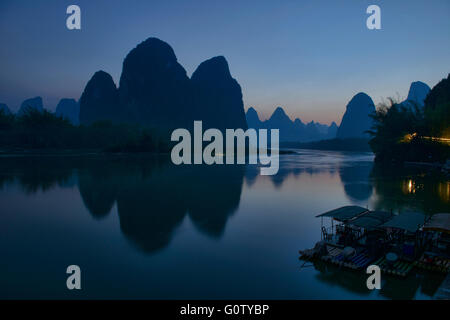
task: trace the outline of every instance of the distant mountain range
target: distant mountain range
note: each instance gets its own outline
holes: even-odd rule
[[[293,121],[288,117],[282,107],[276,108],[271,117],[265,121],[261,121],[256,110],[252,106],[248,109],[246,115],[248,127],[258,129],[262,128],[269,129],[280,129],[280,142],[308,142],[333,139],[367,139],[371,136],[366,132],[371,129],[373,122],[371,115],[376,111],[375,106],[371,97],[365,93],[361,92],[353,97],[347,105],[339,127],[334,122],[329,126],[313,121],[305,124],[298,118]],[[424,105],[424,101],[430,90],[429,86],[422,82],[418,81],[411,84],[407,99],[401,104],[409,108],[415,105],[422,109]]]
[[[88,125],[98,121],[108,120],[114,123],[133,123],[157,128],[170,129],[181,127],[191,128],[195,120],[203,120],[203,128],[216,128],[221,129],[230,128],[280,129],[280,142],[307,142],[331,139],[368,138],[367,132],[372,126],[371,114],[375,112],[375,106],[370,96],[362,92],[355,95],[347,105],[339,127],[334,121],[331,125],[314,122],[304,123],[298,118],[292,120],[280,106],[276,108],[270,118],[264,121],[260,120],[257,111],[251,106],[245,114],[241,86],[231,75],[227,61],[223,56],[214,57],[201,63],[189,79],[169,44],[157,38],[149,38],[130,51],[124,60],[118,88],[110,75],[103,71],[97,71],[87,83],[79,101],[72,99],[61,99],[54,113],[65,118],[75,125],[81,124]],[[412,83],[407,98],[402,104],[410,109],[413,105],[424,106],[424,101],[430,90],[428,85],[420,81]],[[43,112],[44,108],[41,96],[23,101],[17,115],[20,115],[30,108]],[[0,110],[10,114],[8,106],[0,103]]]
[[[248,127],[256,129],[279,129],[280,142],[306,142],[334,138],[337,130],[337,125],[333,122],[330,126],[312,121],[306,124],[304,123],[297,117],[293,122],[286,114],[282,107],[277,107],[269,119],[264,121],[261,121],[256,110],[251,106],[247,111],[246,115]]]

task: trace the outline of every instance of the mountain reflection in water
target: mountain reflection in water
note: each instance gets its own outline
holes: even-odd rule
[[[369,292],[365,287],[365,276],[349,273],[338,275],[335,269],[318,265],[300,271],[297,251],[313,246],[320,237],[320,222],[314,215],[342,205],[355,204],[373,209],[400,212],[412,209],[430,214],[437,212],[450,212],[449,180],[439,174],[415,168],[390,170],[374,166],[372,154],[297,150],[297,154],[281,155],[279,173],[273,176],[260,176],[258,166],[246,165],[208,166],[204,165],[174,166],[166,156],[123,155],[0,157],[0,199],[3,213],[0,217],[0,228],[3,238],[0,248],[9,264],[0,268],[2,276],[0,284],[8,292],[0,291],[0,297],[53,298],[68,297],[61,287],[44,287],[40,281],[53,281],[53,273],[62,268],[59,264],[73,263],[74,256],[99,279],[113,274],[120,287],[128,290],[110,290],[105,279],[86,291],[92,298],[228,298],[358,298],[369,299],[431,297],[439,282],[420,276],[403,281],[389,280],[380,292]],[[36,273],[44,276],[33,288],[24,291],[20,284],[28,281],[18,272],[28,264],[39,263]],[[135,282],[130,281],[130,274],[135,274]],[[126,239],[124,248],[120,239]],[[111,270],[102,274],[105,267]]]

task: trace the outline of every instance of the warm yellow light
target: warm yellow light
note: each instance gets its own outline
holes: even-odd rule
[[[416,186],[414,181],[410,179],[411,180],[403,181],[402,186],[402,190],[404,194],[414,194],[416,190]]]
[[[408,192],[411,193],[412,193],[413,189],[413,184],[412,180],[409,180],[408,185]]]

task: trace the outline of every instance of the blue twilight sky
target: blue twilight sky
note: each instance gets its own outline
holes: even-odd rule
[[[378,103],[384,98],[398,95],[405,98],[411,81],[422,80],[432,87],[450,72],[450,0],[368,0],[268,0],[246,1],[147,0],[143,1],[95,0],[0,0],[0,102],[6,102],[12,110],[16,110],[24,99],[41,94],[47,108],[53,110],[60,98],[79,98],[86,83],[95,71],[102,69],[110,73],[118,85],[123,60],[127,53],[140,42],[153,35],[169,43],[174,49],[179,61],[185,68],[189,76],[202,61],[217,55],[224,55],[228,60],[232,74],[242,86],[245,107],[254,106],[264,119],[269,116],[276,106],[282,105],[291,118],[300,117],[303,121],[340,122],[345,106],[354,94],[364,90]],[[82,31],[70,31],[66,29],[66,7],[71,4],[78,4],[82,11]],[[366,25],[366,8],[371,4],[380,5],[382,12],[382,30],[367,30]]]

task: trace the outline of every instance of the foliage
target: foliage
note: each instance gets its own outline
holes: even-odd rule
[[[3,130],[7,130],[11,128],[14,124],[15,118],[13,114],[8,113],[4,110],[0,109],[0,132]]]
[[[450,158],[450,145],[441,139],[447,137],[450,133],[450,76],[449,79],[445,79],[432,89],[425,100],[425,105],[423,109],[416,105],[411,104],[407,105],[399,103],[393,99],[389,99],[389,104],[381,104],[377,109],[373,116],[374,124],[369,133],[373,136],[369,143],[372,150],[376,156],[376,161],[381,162],[397,162],[401,163],[405,161],[436,162],[444,162]]]
[[[441,81],[434,87],[425,99],[425,125],[430,136],[450,137],[450,74],[448,78]]]
[[[46,110],[42,111],[30,108],[26,112],[17,116],[0,111],[0,146],[4,149],[80,149],[116,152],[166,152],[168,148],[162,142],[162,137],[157,135],[156,131],[152,131],[137,125],[125,124],[114,124],[109,121],[97,122],[89,126],[74,126],[69,121]]]

